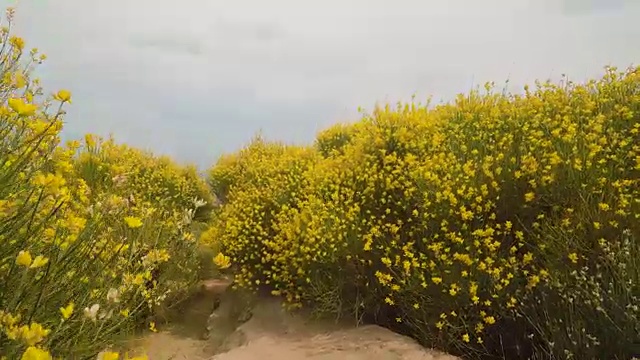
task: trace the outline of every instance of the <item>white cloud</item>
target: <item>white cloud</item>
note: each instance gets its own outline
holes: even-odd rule
[[[640,48],[632,46],[640,35],[640,10],[628,0],[610,0],[609,5],[581,7],[573,0],[448,0],[327,0],[323,1],[185,0],[178,2],[143,0],[84,1],[76,0],[23,0],[18,4],[17,32],[49,55],[50,59],[40,72],[48,88],[71,88],[76,101],[69,110],[67,134],[74,135],[85,132],[114,133],[118,139],[207,166],[221,151],[234,151],[262,128],[269,137],[298,142],[310,141],[318,128],[354,117],[358,104],[370,108],[375,102],[408,99],[413,94],[445,99],[491,79],[500,82],[509,78],[512,86],[565,73],[577,79],[598,75],[607,63],[625,67],[640,58]]]

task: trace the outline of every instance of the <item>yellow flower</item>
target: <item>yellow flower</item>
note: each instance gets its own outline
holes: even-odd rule
[[[155,322],[153,322],[153,321],[149,323],[149,328],[152,332],[156,332],[159,330],[157,330]]]
[[[30,251],[20,251],[16,259],[16,264],[19,265],[23,266],[28,267],[30,266],[32,262],[32,258],[30,253],[28,252]]]
[[[140,218],[134,217],[125,217],[124,220],[129,228],[137,228],[142,226],[143,224]]]
[[[535,194],[532,192],[530,192],[525,194],[525,200],[526,202],[530,202],[534,200],[535,198]]]
[[[96,140],[93,134],[86,134],[85,136],[85,140],[86,146],[91,148],[96,146]]]
[[[119,353],[115,352],[107,351],[109,352],[104,352],[100,354],[100,360],[118,360],[119,358]]]
[[[37,255],[30,266],[30,268],[34,269],[37,268],[41,267],[47,264],[49,260],[48,259],[48,258],[41,256],[43,255]]]
[[[29,327],[25,325],[20,328],[21,337],[26,344],[30,346],[33,346],[38,343],[44,340],[44,338],[52,331],[44,328],[41,324],[35,323],[31,323]]]
[[[23,50],[25,45],[25,43],[24,39],[16,36],[12,36],[9,40],[9,43],[13,46],[19,50]]]
[[[12,98],[8,100],[8,106],[20,116],[29,116],[34,114],[37,109],[37,105],[25,103],[24,100],[17,98]]]
[[[71,95],[70,91],[66,90],[62,89],[64,90],[59,90],[54,96],[55,99],[64,103],[67,102],[71,103]]]
[[[535,287],[540,281],[540,277],[537,275],[533,275],[529,277],[527,287],[530,289]]]
[[[463,341],[468,343],[469,341],[470,343],[470,338],[469,334],[464,334],[462,337],[462,339]]]
[[[226,256],[222,253],[217,253],[219,254],[215,256],[213,260],[214,264],[220,269],[226,269],[230,267],[231,265],[230,257]]]
[[[52,357],[48,351],[33,346],[29,346],[21,356],[21,360],[50,360],[53,358]]]
[[[63,319],[68,319],[72,314],[74,309],[74,305],[73,302],[70,302],[67,306],[63,308],[61,307],[60,309]]]
[[[21,89],[25,87],[28,84],[24,75],[20,73],[16,73],[18,74],[15,74],[14,81],[15,86],[17,89]]]
[[[484,318],[484,321],[488,324],[494,324],[496,320],[495,319],[493,316],[488,316]]]
[[[578,262],[578,255],[575,253],[570,253],[568,256],[569,260],[573,263],[574,263],[574,264]]]

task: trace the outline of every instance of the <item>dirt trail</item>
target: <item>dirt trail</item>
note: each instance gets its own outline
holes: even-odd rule
[[[145,349],[151,360],[256,360],[286,360],[290,359],[339,360],[456,360],[457,358],[423,348],[413,340],[377,326],[370,325],[354,327],[323,321],[310,321],[307,316],[290,314],[283,310],[280,301],[271,298],[258,301],[254,307],[252,318],[229,335],[223,346],[216,349],[211,342],[200,337],[204,329],[208,308],[204,300],[199,304],[193,303],[185,315],[183,323],[176,323],[172,328],[146,336],[139,345]]]

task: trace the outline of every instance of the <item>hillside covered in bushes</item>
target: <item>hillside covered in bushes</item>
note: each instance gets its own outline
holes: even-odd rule
[[[237,285],[281,296],[292,309],[305,307],[317,314],[379,324],[411,336],[424,344],[470,359],[629,359],[640,352],[640,191],[640,70],[607,68],[604,77],[583,83],[538,83],[519,94],[496,93],[490,85],[442,105],[407,103],[377,108],[354,123],[337,125],[320,133],[310,146],[295,146],[257,138],[240,151],[225,155],[202,176],[192,167],[95,135],[65,143],[61,142],[65,111],[73,101],[70,91],[45,92],[33,71],[45,57],[26,49],[24,41],[3,29],[0,35],[0,295],[0,358],[32,360],[55,359],[92,359],[103,350],[102,359],[118,359],[120,341],[143,329],[156,330],[153,314],[186,296],[210,262],[234,272]],[[203,262],[203,247],[213,255]]]

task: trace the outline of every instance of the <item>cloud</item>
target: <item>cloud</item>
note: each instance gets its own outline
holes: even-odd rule
[[[336,0],[314,1],[275,0],[267,2],[254,0],[185,0],[178,2],[164,0],[108,1],[53,0],[22,0],[18,5],[16,32],[48,54],[50,59],[39,71],[47,89],[68,88],[74,93],[74,105],[68,109],[66,136],[76,136],[85,132],[114,133],[117,139],[207,167],[220,153],[238,149],[262,128],[269,138],[299,143],[312,141],[315,132],[336,122],[357,119],[356,106],[372,107],[377,101],[407,100],[415,93],[421,98],[448,99],[486,81],[504,82],[508,77],[512,90],[537,79],[556,78],[565,73],[577,80],[600,75],[605,64],[625,67],[640,58],[640,48],[631,46],[640,35],[640,8],[629,0],[608,0],[610,5],[601,6],[594,0],[580,8],[575,0],[446,0]]]

